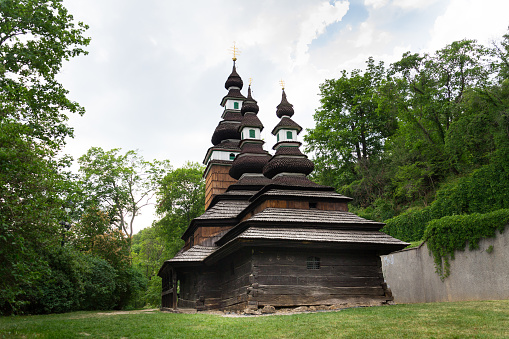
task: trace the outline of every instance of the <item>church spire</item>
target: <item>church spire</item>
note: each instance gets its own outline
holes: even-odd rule
[[[303,128],[291,119],[294,114],[293,106],[288,102],[283,84],[281,103],[277,107],[276,114],[281,120],[275,127],[271,133],[277,137],[277,142],[273,148],[277,151],[270,161],[264,166],[263,173],[268,178],[273,179],[274,183],[303,186],[313,186],[317,185],[305,177],[312,172],[314,168],[314,164],[299,149],[301,145],[297,138]]]
[[[251,188],[258,189],[272,181],[263,176],[263,168],[271,158],[270,154],[263,149],[264,142],[261,138],[261,131],[265,128],[257,116],[259,109],[256,100],[252,99],[251,85],[248,86],[248,96],[242,106],[241,111],[243,118],[239,128],[241,135],[241,140],[240,144],[241,152],[235,159],[229,171],[230,176],[239,180],[236,184],[230,186],[230,189],[241,189]]]

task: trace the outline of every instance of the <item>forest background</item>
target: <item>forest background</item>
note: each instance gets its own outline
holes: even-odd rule
[[[85,114],[85,109],[68,98],[68,92],[56,79],[64,60],[84,54],[91,39],[85,37],[87,25],[75,21],[59,1],[0,1],[2,17],[0,24],[0,238],[0,312],[4,314],[65,312],[76,310],[133,308],[159,305],[161,283],[156,274],[164,260],[171,258],[182,246],[181,236],[190,221],[204,211],[203,167],[193,162],[175,170],[168,160],[146,161],[138,151],[93,147],[76,161],[80,169],[75,174],[69,169],[74,160],[59,153],[74,130],[66,122],[70,114]],[[505,35],[491,45],[483,46],[472,40],[456,41],[431,54],[405,53],[399,61],[387,66],[370,58],[364,70],[343,71],[338,78],[326,80],[320,87],[321,103],[314,116],[316,127],[307,131],[305,142],[315,161],[314,180],[354,198],[349,210],[364,217],[386,223],[384,232],[406,241],[428,240],[438,258],[450,255],[450,251],[482,236],[491,236],[509,221],[509,34]],[[147,203],[155,203],[159,218],[149,227],[133,235],[133,221]]]

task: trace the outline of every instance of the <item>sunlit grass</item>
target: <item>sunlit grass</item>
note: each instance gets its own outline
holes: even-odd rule
[[[509,338],[509,300],[487,301],[399,305],[379,307],[349,309],[336,312],[328,312],[252,317],[225,317],[207,314],[178,314],[155,312],[131,314],[106,315],[102,312],[79,312],[55,315],[4,317],[0,318],[0,338],[7,338],[244,338],[420,338],[424,337],[455,338]]]

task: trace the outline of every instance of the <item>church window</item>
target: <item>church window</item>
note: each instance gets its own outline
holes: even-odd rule
[[[307,257],[306,263],[307,269],[310,269],[315,270],[320,269],[320,258],[318,257]]]
[[[287,139],[292,139],[292,131],[287,131]]]
[[[251,138],[255,138],[255,131],[254,129],[250,129],[249,132],[249,137]]]
[[[234,160],[236,156],[234,153],[231,153],[229,156],[230,160]]]
[[[239,109],[239,103],[238,102],[234,102],[234,109]]]

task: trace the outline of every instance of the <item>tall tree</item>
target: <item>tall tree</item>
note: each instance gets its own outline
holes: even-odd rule
[[[365,71],[355,70],[350,73],[343,71],[340,78],[327,80],[320,86],[321,106],[316,112],[314,116],[316,123],[315,128],[309,130],[305,138],[309,150],[314,151],[316,157],[315,164],[319,173],[325,174],[318,178],[322,183],[332,185],[338,188],[362,177],[362,173],[369,173],[373,166],[379,160],[385,140],[394,132],[396,125],[396,118],[394,110],[379,92],[390,92],[391,88],[386,85],[388,81],[386,71],[382,63],[376,64],[373,59],[369,57]]]
[[[102,208],[107,211],[111,223],[126,235],[129,240],[132,236],[134,220],[142,208],[152,203],[151,200],[156,192],[159,180],[170,167],[168,161],[158,161],[150,162],[146,161],[136,152],[131,150],[122,155],[119,148],[106,151],[98,147],[92,147],[86,154],[79,158],[80,171],[86,192],[87,199],[86,203],[91,203]]]
[[[202,175],[204,168],[196,163],[187,163],[184,167],[176,169],[168,173],[160,182],[160,186],[158,192],[158,200],[157,211],[162,217],[155,225],[166,241],[166,255],[171,257],[179,250],[182,245],[180,238],[192,219],[196,218],[204,212],[205,196],[205,183]]]
[[[34,287],[43,277],[47,267],[43,254],[45,248],[59,244],[59,221],[63,219],[61,197],[65,191],[66,183],[59,171],[67,161],[57,162],[54,157],[64,144],[66,137],[72,136],[72,128],[66,125],[67,113],[83,114],[84,110],[76,103],[68,99],[67,92],[56,78],[64,60],[86,53],[82,48],[89,44],[89,39],[83,36],[87,26],[76,22],[59,1],[25,0],[1,0],[0,5],[0,262],[0,312],[14,312],[26,302],[26,290]]]

